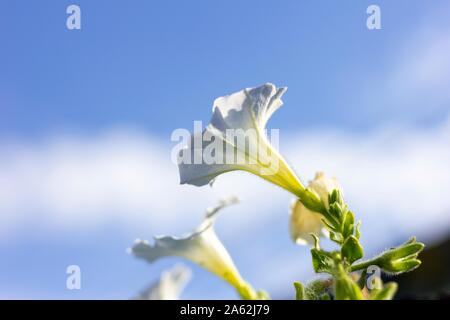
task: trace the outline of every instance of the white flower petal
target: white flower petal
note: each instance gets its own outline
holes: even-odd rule
[[[206,211],[206,217],[211,218],[217,214],[220,210],[228,206],[239,203],[239,199],[235,196],[230,196],[219,200],[219,202],[215,205],[207,208]]]
[[[180,176],[180,184],[189,184],[197,186],[202,186],[210,183],[219,175],[223,173],[241,169],[240,165],[234,164],[228,164],[223,160],[213,163],[205,160],[203,151],[214,142],[206,141],[202,138],[204,131],[201,135],[199,134],[193,135],[187,147],[182,149],[179,154],[179,164],[178,164]],[[217,154],[216,159],[225,159],[225,153],[222,149],[218,148],[216,150]],[[197,143],[193,141],[200,141]],[[197,162],[196,159],[200,159]]]
[[[277,88],[271,83],[266,84],[255,88],[248,88],[227,96],[218,98],[214,101],[213,116],[210,125],[223,133],[227,129],[252,129],[263,130],[268,120],[271,116],[282,104],[281,97],[288,88]]]
[[[223,173],[236,170],[244,170],[257,175],[287,190],[300,197],[305,189],[292,170],[281,156],[270,144],[265,133],[265,126],[269,118],[282,104],[281,97],[287,88],[277,88],[272,84],[268,83],[259,87],[246,89],[233,94],[215,99],[211,121],[202,134],[193,135],[187,147],[180,151],[179,160],[180,182],[200,186],[210,183],[214,178]]]
[[[201,225],[192,233],[183,237],[175,237],[169,236],[155,237],[155,244],[152,246],[146,241],[137,240],[131,249],[131,253],[150,262],[152,262],[162,257],[169,256],[179,256],[191,261],[201,266],[207,270],[215,274],[236,287],[243,287],[247,285],[241,277],[232,259],[214,231],[213,222],[218,211],[225,206],[236,202],[234,198],[222,201],[217,207],[207,210],[207,216]]]
[[[135,299],[138,300],[178,300],[181,293],[184,288],[191,278],[191,270],[183,265],[177,265],[173,268],[162,272],[159,280],[151,285],[147,288],[142,291]]]

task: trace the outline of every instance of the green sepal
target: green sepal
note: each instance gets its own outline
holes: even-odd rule
[[[417,256],[423,249],[424,248],[424,244],[417,242],[411,242],[413,243],[408,242],[407,244],[399,246],[399,247],[391,249],[383,253],[381,257],[384,259],[389,260],[393,260],[404,259],[408,257],[412,257],[413,255]]]
[[[304,189],[303,193],[299,199],[305,207],[312,211],[321,213],[326,212],[326,209],[323,203],[316,193],[308,188]]]
[[[421,265],[421,261],[417,259],[410,259],[412,260],[398,261],[393,261],[391,262],[387,265],[383,265],[382,268],[386,271],[397,274],[412,271],[417,268]]]

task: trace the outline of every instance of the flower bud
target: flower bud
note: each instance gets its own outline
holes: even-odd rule
[[[411,239],[411,240],[400,246],[395,248],[390,249],[385,252],[379,256],[376,260],[376,264],[386,272],[395,273],[401,273],[411,271],[418,267],[421,263],[421,261],[417,259],[418,255],[424,248],[424,244],[416,241],[415,239]]]
[[[323,222],[324,216],[317,212],[319,208],[314,209],[312,205],[305,203],[305,198],[299,200],[295,199],[290,208],[290,221],[289,228],[292,240],[298,244],[313,244],[313,238],[311,234],[328,237],[329,233],[324,223]],[[341,198],[339,191],[340,187],[337,182],[336,179],[327,177],[321,172],[317,172],[314,180],[310,182],[305,192],[307,194],[312,198],[316,197],[328,210],[329,206],[329,200],[332,199],[334,204],[338,205]]]

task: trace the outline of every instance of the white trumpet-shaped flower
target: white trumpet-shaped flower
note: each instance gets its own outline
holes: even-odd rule
[[[174,256],[182,257],[195,263],[207,270],[218,276],[233,286],[243,298],[250,299],[256,298],[256,294],[250,286],[243,280],[227,250],[217,236],[214,229],[214,222],[217,212],[221,209],[229,205],[237,202],[237,198],[230,198],[220,202],[217,206],[208,208],[205,219],[198,228],[191,233],[182,237],[162,236],[154,238],[156,244],[150,245],[147,241],[137,240],[130,251],[133,255],[144,259],[149,262],[153,262],[161,257]]]
[[[272,84],[268,83],[255,88],[245,89],[227,96],[217,98],[214,102],[212,119],[202,134],[194,134],[188,146],[180,151],[178,160],[181,184],[185,183],[200,186],[211,183],[214,178],[223,173],[238,170],[243,170],[259,176],[287,190],[301,198],[304,194],[304,187],[288,164],[269,141],[265,131],[266,123],[272,115],[282,104],[281,98],[287,88],[278,88]],[[271,141],[279,137],[275,134],[271,134]]]
[[[171,269],[163,271],[158,281],[152,284],[141,292],[139,294],[135,299],[138,300],[178,300],[181,293],[186,285],[189,281],[191,277],[191,270],[183,265],[177,265]]]
[[[317,236],[328,236],[328,231],[322,221],[323,217],[320,213],[312,211],[304,206],[298,199],[294,199],[290,208],[290,223],[289,227],[292,240],[299,244],[314,244],[314,239],[311,235],[311,233]],[[329,194],[335,189],[341,190],[340,186],[335,178],[327,178],[322,172],[318,172],[312,182],[308,185],[308,189],[313,192],[319,197],[326,207],[328,209],[329,204],[328,199]]]

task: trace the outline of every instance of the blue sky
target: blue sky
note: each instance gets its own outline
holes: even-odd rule
[[[82,31],[70,31],[65,28],[66,8],[71,2],[39,1],[31,3],[2,1],[1,37],[4,49],[1,54],[2,68],[1,86],[4,103],[1,130],[2,134],[26,136],[46,134],[55,130],[97,131],[115,125],[139,126],[165,138],[174,127],[183,127],[190,118],[208,120],[209,115],[204,112],[205,104],[210,104],[215,96],[269,81],[289,86],[290,92],[284,101],[296,104],[272,120],[275,127],[292,128],[324,124],[362,129],[393,116],[402,118],[406,115],[378,113],[375,104],[366,109],[367,101],[357,101],[357,91],[361,81],[367,81],[391,67],[388,62],[401,42],[413,37],[417,28],[433,15],[435,24],[444,23],[446,16],[439,17],[439,9],[446,1],[437,1],[432,5],[419,1],[378,2],[383,8],[382,31],[369,32],[365,26],[367,1],[283,1],[279,4],[269,1],[188,1],[167,1],[161,2],[135,1],[132,5],[119,1],[77,1],[82,10]],[[414,121],[422,123],[437,119],[442,114],[417,117]],[[302,107],[302,117],[297,113]]]
[[[369,31],[366,27],[366,7],[374,1],[132,1],[77,1],[82,13],[82,30],[66,30],[66,10],[71,1],[0,1],[0,208],[4,225],[0,239],[0,253],[4,262],[0,269],[0,297],[47,298],[128,298],[156,278],[161,270],[179,260],[169,259],[151,266],[124,255],[135,237],[149,238],[155,233],[188,231],[200,221],[204,208],[232,189],[235,174],[214,189],[178,186],[176,167],[170,163],[171,132],[177,128],[192,129],[194,120],[209,121],[212,101],[219,96],[267,82],[290,88],[283,98],[285,106],[270,119],[269,127],[280,128],[281,146],[304,180],[311,179],[315,170],[329,169],[341,179],[350,199],[367,222],[375,225],[368,235],[377,236],[376,244],[372,239],[369,252],[400,242],[412,233],[447,235],[450,204],[439,187],[450,180],[448,170],[450,75],[449,6],[447,1],[375,1],[381,8],[382,30]],[[311,274],[307,249],[293,246],[287,236],[287,208],[290,196],[249,176],[243,178],[252,185],[237,189],[244,194],[242,207],[229,209],[229,215],[224,213],[222,231],[236,263],[255,285],[265,286],[278,297],[289,295],[289,278],[307,279]],[[194,279],[186,290],[186,297],[200,298],[210,291],[213,298],[233,297],[232,289],[194,266]],[[65,266],[79,263],[83,276],[83,290],[71,292],[65,288]],[[264,211],[263,220],[256,214],[247,214],[238,238],[230,226],[241,219],[241,211]],[[379,211],[391,211],[392,224],[378,218]],[[258,192],[275,197],[273,203],[262,203]],[[414,206],[400,199],[414,195],[419,203]],[[434,212],[425,223],[420,213],[427,208]],[[252,260],[267,267],[252,273]],[[374,198],[366,198],[373,180]],[[274,275],[265,280],[264,272]],[[360,174],[352,177],[352,168]]]

